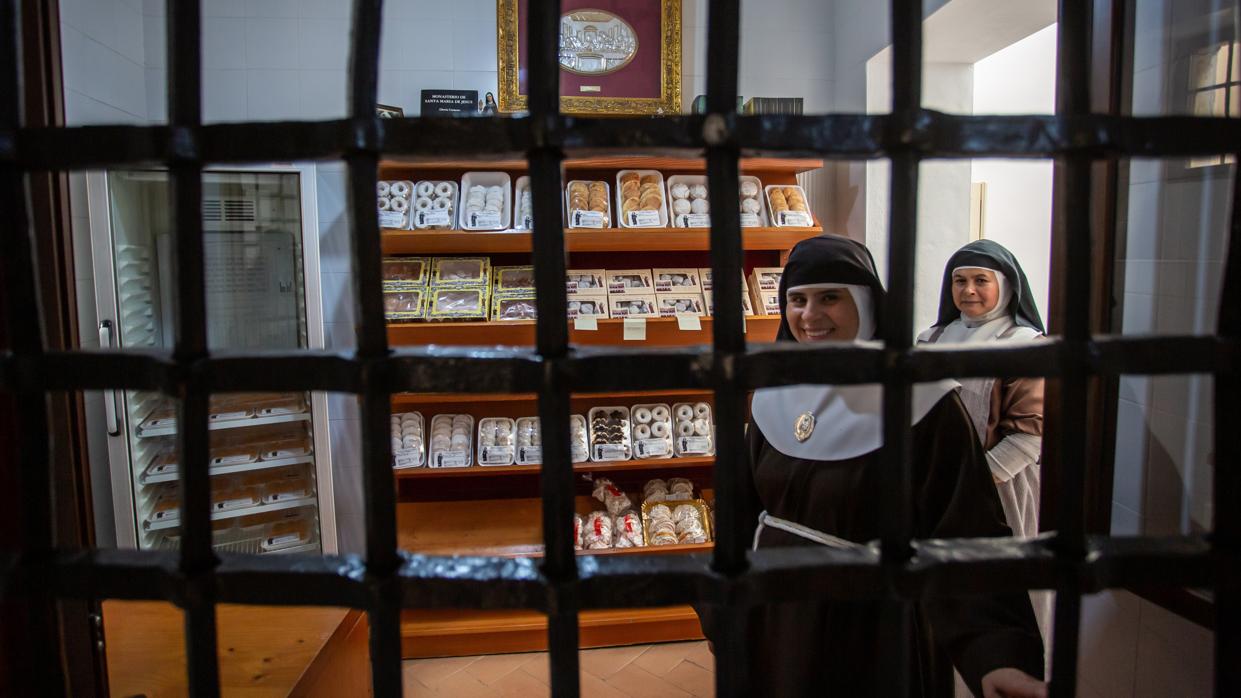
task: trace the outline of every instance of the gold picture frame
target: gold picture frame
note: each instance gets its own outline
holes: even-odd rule
[[[677,115],[681,113],[682,23],[681,0],[658,0],[660,17],[659,97],[599,97],[560,95],[560,108],[562,113],[584,115]],[[497,46],[499,82],[499,109],[502,113],[528,110],[528,97],[520,93],[520,51],[519,28],[524,24],[519,17],[519,0],[497,0]],[[565,13],[589,9],[589,2],[582,7],[563,10]]]

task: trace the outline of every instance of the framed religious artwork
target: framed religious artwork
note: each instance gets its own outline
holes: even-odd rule
[[[672,115],[681,113],[681,0],[562,0],[559,45],[561,112],[568,114]],[[528,109],[527,71],[524,65],[528,34],[526,30],[528,0],[497,0],[497,22],[499,89],[499,110],[506,113]]]

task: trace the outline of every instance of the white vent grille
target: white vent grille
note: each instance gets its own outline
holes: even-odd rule
[[[256,226],[257,205],[254,199],[242,198],[205,198],[202,206],[204,230],[213,231],[253,231]]]

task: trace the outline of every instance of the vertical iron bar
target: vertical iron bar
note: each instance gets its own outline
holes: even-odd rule
[[[717,440],[712,482],[716,492],[716,540],[711,564],[716,571],[729,576],[743,574],[747,566],[746,516],[745,497],[742,487],[749,464],[744,439],[746,395],[735,372],[736,358],[746,352],[741,282],[744,261],[739,212],[736,207],[716,206],[711,209],[710,251],[715,307],[713,330],[713,353],[716,366],[714,397]],[[708,116],[704,125],[709,193],[712,201],[738,201],[740,152],[727,132],[735,117],[738,86],[740,35],[740,4],[738,0],[711,0],[708,13],[708,53],[714,58],[708,63],[707,88]],[[740,622],[745,613],[743,608],[728,606],[719,608],[720,622],[731,629],[716,644],[716,694],[722,697],[750,695],[746,630]]]
[[[1053,217],[1059,224],[1053,234],[1064,236],[1065,262],[1065,325],[1063,334],[1066,367],[1060,380],[1060,423],[1065,426],[1054,435],[1050,449],[1055,450],[1062,474],[1057,525],[1056,553],[1065,571],[1057,588],[1052,649],[1051,696],[1071,696],[1075,693],[1080,622],[1081,590],[1069,570],[1085,556],[1085,486],[1088,455],[1085,432],[1088,383],[1087,354],[1090,336],[1091,224],[1090,218],[1091,164],[1088,157],[1077,154],[1056,159],[1057,185],[1053,195]],[[1090,114],[1091,3],[1060,0],[1059,11],[1056,88],[1057,114],[1065,116]]]
[[[44,351],[40,304],[29,301],[38,297],[36,246],[27,209],[25,177],[13,160],[0,160],[0,220],[0,276],[4,298],[1,313],[7,324],[0,332],[1,348],[18,356],[39,357]],[[31,409],[15,409],[10,417],[19,443],[15,444],[22,505],[21,528],[22,552],[35,559],[51,553],[54,543],[54,516],[51,453],[45,391],[21,391],[11,396],[15,404],[31,405]],[[41,695],[64,696],[65,684],[50,677],[61,676],[59,630],[51,620],[56,616],[58,603],[48,590],[32,589],[27,618],[32,620],[23,629],[30,651],[22,655],[35,663],[14,674],[14,686],[37,687]],[[15,134],[21,125],[21,96],[22,44],[19,0],[0,2],[0,133]]]
[[[1213,469],[1213,533],[1211,540],[1216,561],[1215,618],[1215,696],[1241,695],[1241,585],[1241,515],[1236,504],[1241,500],[1241,444],[1236,435],[1241,429],[1241,409],[1231,397],[1241,390],[1241,373],[1235,365],[1230,370],[1217,372],[1214,377],[1214,429],[1215,465]],[[1241,338],[1241,175],[1233,165],[1233,193],[1230,231],[1216,333],[1220,339],[1236,341]],[[1237,162],[1241,162],[1241,152],[1237,152]]]
[[[883,308],[881,335],[889,356],[888,367],[895,369],[903,352],[911,345],[918,191],[920,159],[912,150],[900,149],[892,154],[888,248],[888,299]],[[884,527],[881,533],[882,564],[894,572],[911,556],[910,540],[913,532],[913,472],[910,457],[911,386],[901,370],[889,370],[883,383],[883,445],[880,454],[883,472],[889,473],[886,481],[894,485],[884,493]],[[922,0],[894,0],[891,6],[892,76],[892,118],[903,142],[907,142],[922,101]],[[911,689],[913,607],[910,602],[891,597],[881,600],[879,646],[875,648],[879,675],[875,677],[878,693],[889,696],[909,696]]]
[[[541,485],[544,546],[543,572],[548,581],[548,644],[552,696],[576,697],[580,690],[578,643],[577,561],[571,536],[574,507],[574,479],[570,443],[570,387],[559,377],[559,363],[568,353],[567,303],[565,287],[565,251],[561,212],[561,165],[563,154],[559,148],[559,81],[558,46],[561,6],[559,0],[534,0],[528,3],[528,27],[529,104],[533,146],[528,154],[533,214],[533,257],[536,291],[536,345],[543,364],[544,378],[538,406],[543,442]]]
[[[354,147],[347,156],[348,198],[355,299],[357,358],[374,362],[388,355],[387,328],[382,306],[381,261],[382,253],[377,209],[374,205],[379,157],[374,145],[380,124],[376,114],[382,0],[354,0],[353,6],[349,66],[348,102],[355,135]],[[375,696],[400,696],[402,691],[399,583],[396,576],[401,561],[397,549],[395,479],[391,469],[390,416],[390,395],[384,375],[368,368],[359,400],[365,512],[367,571],[372,586],[368,612],[372,690]]]
[[[173,287],[174,359],[187,368],[178,389],[177,424],[181,518],[181,571],[185,578],[185,630],[190,694],[197,696],[218,696],[219,686],[213,568],[217,562],[212,546],[210,477],[208,470],[208,394],[189,366],[207,356],[205,280],[202,227],[202,164],[196,152],[176,152],[170,166],[170,197],[175,281]],[[167,85],[169,121],[174,131],[188,137],[201,123],[201,10],[199,0],[167,1],[166,35],[168,60]]]

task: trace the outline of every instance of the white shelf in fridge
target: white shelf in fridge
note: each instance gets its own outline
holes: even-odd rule
[[[308,455],[269,460],[257,460],[250,463],[219,466],[209,468],[209,475],[213,476],[268,469],[313,462],[314,458],[313,453]],[[139,480],[143,485],[177,481],[178,477],[177,472],[154,475],[149,474],[154,462],[144,470]]]
[[[209,422],[208,430],[216,430],[231,429],[310,420],[312,415],[308,412],[301,413],[216,421]],[[142,438],[176,435],[176,425],[164,427],[145,429],[140,426],[135,430],[136,436]]]
[[[251,507],[213,513],[210,520],[223,520],[307,506],[313,506],[316,502],[316,496],[310,496],[304,498],[272,503],[266,503]],[[180,527],[179,517],[175,520],[156,522],[144,521],[145,530],[153,531],[171,529]]]

